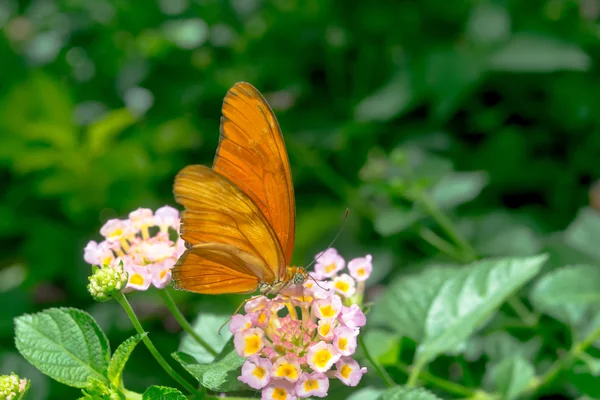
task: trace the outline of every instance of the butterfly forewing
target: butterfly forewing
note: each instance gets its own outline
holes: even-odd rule
[[[213,167],[214,170],[227,177],[255,202],[277,236],[285,257],[285,263],[281,264],[278,273],[280,278],[284,277],[286,265],[290,265],[295,239],[295,200],[289,162],[282,134],[275,116],[263,96],[249,83],[237,83],[227,94],[223,103],[221,125],[221,136]]]

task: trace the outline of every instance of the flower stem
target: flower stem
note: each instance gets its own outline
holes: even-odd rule
[[[568,353],[563,357],[556,360],[544,374],[540,378],[533,380],[527,388],[526,392],[530,393],[537,390],[553,381],[563,368],[567,367],[590,347],[596,340],[600,339],[600,328],[598,328],[582,341],[574,344],[573,345]]]
[[[151,341],[146,334],[142,340],[150,352],[156,360],[165,371],[169,375],[191,394],[200,398],[200,394],[196,388],[195,388],[175,371],[162,356]],[[127,299],[122,292],[118,292],[112,296],[122,307],[130,319],[136,331],[140,334],[146,333],[145,332],[140,322]]]
[[[430,229],[426,227],[420,227],[418,231],[419,236],[425,241],[429,243],[429,244],[448,256],[454,260],[467,262],[471,260],[466,258],[463,254],[456,250],[454,246]]]
[[[517,315],[523,322],[527,326],[531,327],[537,325],[539,320],[539,316],[531,312],[521,301],[517,296],[514,295],[507,300],[508,305],[514,310]]]
[[[196,341],[199,344],[209,353],[215,357],[219,354],[215,349],[202,338],[198,334],[192,327],[180,310],[174,301],[167,288],[158,291],[160,294],[168,309],[173,315],[184,331],[193,337]]]
[[[406,384],[408,388],[412,388],[416,386],[417,382],[422,370],[426,364],[426,360],[425,362],[424,359],[420,359],[422,360],[417,359],[417,362],[411,367],[408,379],[407,384]]]
[[[396,386],[396,384],[391,377],[379,362],[372,357],[365,344],[363,337],[364,333],[358,336],[358,342],[366,357],[373,366],[388,387],[392,387]]]

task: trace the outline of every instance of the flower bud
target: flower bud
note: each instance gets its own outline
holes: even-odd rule
[[[0,399],[15,400],[23,399],[29,387],[29,381],[26,379],[20,379],[14,372],[9,375],[4,375],[0,376]]]
[[[98,301],[107,301],[114,293],[119,292],[126,286],[128,279],[128,275],[124,270],[123,264],[121,261],[116,267],[104,266],[99,268],[95,266],[93,274],[89,278],[88,290],[94,299]]]

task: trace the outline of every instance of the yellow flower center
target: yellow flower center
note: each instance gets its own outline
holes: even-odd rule
[[[258,317],[258,321],[261,325],[262,324],[266,321],[267,317],[266,313],[262,312],[264,313],[260,313]]]
[[[364,268],[360,268],[357,270],[357,274],[362,277],[363,276],[367,273],[366,272]]]
[[[164,270],[160,273],[159,277],[160,275],[160,279],[164,278],[166,276],[167,270]]]
[[[338,281],[336,282],[335,283],[335,288],[342,292],[346,292],[349,290],[350,286],[349,284],[343,281]]]
[[[144,279],[141,275],[136,273],[137,274],[133,274],[130,279],[130,283],[136,285],[141,285],[144,283]]]
[[[285,400],[288,398],[287,393],[287,391],[283,388],[276,387],[278,388],[274,388],[273,395],[273,399],[276,400]]]
[[[256,353],[260,348],[260,339],[257,335],[253,335],[245,338],[245,353],[249,355],[252,355]]]
[[[297,378],[298,374],[297,370],[296,369],[293,365],[289,364],[281,364],[277,369],[276,376],[279,377],[287,377],[293,380]]]
[[[348,379],[352,371],[352,368],[348,365],[347,364],[343,366],[340,372],[341,375],[346,379]]]
[[[338,343],[338,345],[339,349],[343,351],[347,349],[348,344],[348,340],[349,339],[341,337],[343,338],[339,338]]]
[[[332,306],[330,305],[326,305],[319,308],[319,309],[324,319],[325,318],[331,318],[335,316],[335,312]]]
[[[320,330],[320,334],[323,336],[327,336],[329,333],[331,329],[331,324],[327,323],[322,325],[321,324]]]
[[[326,273],[330,273],[334,271],[336,268],[335,262],[330,264],[324,267],[324,269]]]
[[[110,264],[113,258],[112,256],[108,256],[103,259],[102,264],[105,266]]]
[[[108,236],[112,238],[121,236],[123,234],[123,230],[119,228],[116,229]]]
[[[320,368],[324,368],[329,361],[332,357],[332,356],[331,352],[327,349],[322,349],[324,350],[320,350],[315,354],[314,359],[315,364]]]
[[[266,374],[266,370],[263,368],[259,366],[258,366],[253,370],[252,375],[253,375],[260,379],[262,379],[264,378]]]
[[[318,389],[319,386],[318,381],[310,379],[304,383],[304,384],[305,391],[311,391],[315,389]]]

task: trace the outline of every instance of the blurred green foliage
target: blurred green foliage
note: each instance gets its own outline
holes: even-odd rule
[[[82,249],[107,219],[128,214],[134,208],[172,204],[171,183],[178,169],[190,163],[210,164],[217,144],[221,99],[236,81],[249,81],[265,94],[279,118],[289,152],[298,203],[296,262],[306,264],[315,252],[324,248],[339,226],[346,206],[352,210],[346,227],[336,246],[348,258],[372,252],[376,268],[374,280],[386,285],[390,278],[442,257],[421,239],[431,224],[422,208],[412,205],[411,184],[428,191],[438,206],[451,214],[478,255],[530,255],[543,250],[552,253],[552,265],[596,260],[597,251],[580,251],[577,244],[593,241],[585,229],[586,218],[558,238],[549,233],[564,229],[588,201],[588,187],[600,174],[600,76],[597,65],[600,52],[599,0],[397,1],[370,2],[318,0],[153,0],[142,3],[120,0],[5,0],[0,3],[0,215],[0,366],[2,374],[13,370],[31,378],[33,399],[73,397],[74,393],[44,377],[27,365],[14,351],[12,317],[52,306],[65,305],[86,309],[93,314],[116,346],[133,332],[115,303],[94,304],[84,288],[90,268],[82,261]],[[179,330],[153,292],[136,295],[131,299],[158,346],[170,354],[179,344]],[[168,382],[141,347],[128,365],[125,378],[133,391]],[[181,293],[178,300],[190,316],[202,309],[202,297]],[[219,297],[224,309],[233,311],[238,298]],[[447,372],[454,364],[441,360],[431,368]],[[562,325],[549,323],[545,329],[560,330]],[[558,385],[554,392],[565,394],[570,390]]]

